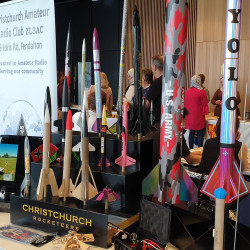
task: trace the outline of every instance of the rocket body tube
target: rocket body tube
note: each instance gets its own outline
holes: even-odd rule
[[[62,108],[62,148],[64,152],[65,135],[66,124],[67,114],[69,110],[68,94],[68,90],[67,79],[65,76],[64,80],[63,91]]]
[[[100,58],[99,39],[96,27],[95,29],[94,27],[93,38],[93,55],[94,73],[95,90],[96,106],[97,124],[97,132],[100,133],[100,129],[102,116],[102,105],[101,86],[100,67]]]
[[[26,182],[25,189],[25,194],[27,195],[29,194],[30,182],[30,147],[28,138],[26,135],[24,143],[24,153],[25,169],[25,184]]]
[[[72,140],[72,113],[70,109],[67,116],[66,128],[65,139],[65,147],[63,165],[63,182],[62,186],[64,183],[63,192],[63,197],[67,197],[69,196],[70,186],[70,177],[71,159]]]
[[[48,105],[47,105],[45,110],[44,123],[44,127],[43,144],[43,156],[42,167],[43,169],[47,169],[49,168],[50,160],[50,132],[51,134],[50,125],[50,117]]]
[[[181,152],[182,124],[182,114],[184,99],[185,71],[186,51],[187,22],[188,14],[187,1],[180,1],[177,3],[173,0],[166,2],[165,32],[164,55],[164,68],[162,84],[161,118],[160,129],[160,164],[159,177],[158,200],[163,203],[166,202],[178,203],[180,199],[180,166]]]
[[[81,134],[82,152],[81,150],[82,158],[82,167],[81,165],[82,171],[82,199],[85,205],[86,205],[86,202],[89,198],[89,147],[88,128],[87,123],[86,106],[84,105],[84,101],[83,99],[82,114],[82,127]],[[82,99],[86,98],[86,94],[84,94],[84,98]]]
[[[118,97],[117,108],[117,135],[120,136],[121,132],[121,125],[122,109],[122,105],[123,99],[122,101],[123,93],[123,88],[124,74],[125,56],[126,36],[127,19],[128,5],[128,0],[124,0],[123,11],[122,27],[121,42],[120,60],[119,77]]]
[[[65,77],[67,78],[68,90],[69,95],[70,93],[71,77],[71,22],[69,22],[67,37],[66,47],[65,64]],[[70,98],[69,99],[70,101]]]
[[[86,46],[85,39],[83,39],[82,48],[82,84],[81,95],[82,99],[81,100],[83,101],[84,92],[85,90],[85,77],[86,61]],[[81,103],[81,107],[83,104],[84,103]]]
[[[140,19],[138,11],[136,7],[133,14],[133,45],[134,65],[134,75],[135,95],[135,104],[137,108],[137,113],[136,111],[137,119],[137,130],[138,138],[140,141],[142,134],[142,95],[141,74],[141,34]]]
[[[117,164],[121,166],[122,168],[122,173],[125,174],[125,167],[128,166],[132,165],[136,163],[136,160],[128,156],[127,155],[127,145],[128,127],[128,109],[129,105],[126,101],[123,106],[124,108],[123,107],[124,112],[123,117],[122,136],[122,151],[121,156],[116,159],[115,162]]]

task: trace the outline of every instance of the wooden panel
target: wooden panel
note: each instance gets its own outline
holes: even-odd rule
[[[220,87],[221,66],[224,62],[225,38],[226,14],[226,0],[198,0],[197,5],[197,28],[196,41],[195,64],[195,74],[203,73],[206,77],[205,85],[209,90],[211,99],[216,90]],[[241,37],[240,46],[239,74],[238,87],[242,101],[239,106],[242,115],[243,117],[244,106],[245,86],[247,81],[250,82],[250,75],[249,68],[250,64],[249,60],[250,50],[250,20],[248,16],[250,9],[250,0],[243,0],[242,9]],[[210,111],[214,111],[214,106],[210,102],[209,107]],[[247,99],[250,100],[250,89],[247,94]],[[246,110],[250,110],[250,102],[248,102]]]

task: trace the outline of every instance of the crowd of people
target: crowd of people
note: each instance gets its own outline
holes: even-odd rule
[[[221,87],[217,89],[210,102],[215,106],[214,115],[219,117],[216,127],[216,137],[206,140],[204,147],[204,136],[206,129],[206,121],[205,117],[209,112],[208,104],[210,101],[210,94],[208,90],[204,85],[206,79],[204,74],[193,75],[190,81],[190,87],[185,91],[184,104],[184,110],[183,123],[184,129],[183,134],[187,130],[189,131],[188,142],[188,147],[184,135],[182,138],[182,155],[189,164],[200,163],[198,168],[201,173],[208,174],[211,170],[219,156],[220,140],[221,109],[223,85],[223,77],[220,78],[221,83]],[[153,139],[153,164],[156,164],[159,160],[160,129],[161,113],[162,82],[163,74],[163,55],[154,55],[151,61],[151,68],[143,68],[141,72],[142,94],[147,110],[153,105],[153,112],[154,120],[153,124],[154,129],[151,135]],[[108,113],[111,114],[113,107],[113,95],[107,75],[101,71],[101,86],[102,102],[106,107]],[[247,168],[247,146],[238,141],[240,136],[239,127],[239,121],[237,117],[236,123],[235,140],[235,158],[238,163],[242,160],[242,170]],[[95,86],[91,85],[87,95],[88,100],[89,118],[88,130],[93,133],[93,125],[96,119]],[[123,96],[123,102],[127,102],[131,105],[132,100],[135,95],[134,73],[134,69],[132,68],[127,71],[127,86]],[[62,105],[62,93],[64,76],[62,72],[58,72],[58,108],[60,109]],[[192,152],[189,150],[194,148],[194,144],[203,148],[203,151]],[[238,105],[241,101],[238,91],[236,103]],[[237,106],[237,116],[240,116],[239,108]]]

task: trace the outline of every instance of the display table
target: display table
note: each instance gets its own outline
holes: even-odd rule
[[[249,120],[247,121],[240,120],[239,132],[241,133],[241,137],[239,141],[244,141],[245,145],[246,143],[247,148],[250,148],[250,122]],[[215,127],[217,122],[217,118],[215,117],[209,117],[207,118],[206,119],[206,139],[210,138],[215,136]]]
[[[41,247],[37,248],[27,244],[23,244],[15,241],[13,240],[5,239],[0,237],[0,250],[16,250],[20,248],[21,247],[26,249],[24,250],[39,250],[60,250],[60,249],[62,245],[56,245],[51,242]],[[0,227],[2,226],[9,225],[10,223],[10,215],[11,214],[7,213],[0,212]],[[170,243],[168,243],[166,250],[179,250]],[[90,250],[98,249],[100,250],[105,248],[102,248],[94,246],[90,246]],[[41,231],[36,230],[33,232],[36,232],[40,234],[46,235],[45,233]],[[114,249],[114,246],[112,245],[109,249]],[[32,229],[28,229],[28,230],[32,230],[33,231]]]
[[[59,249],[63,246],[59,244],[58,245],[54,244],[51,242],[48,243],[43,246],[38,248],[27,244],[23,244],[16,241],[2,238],[0,238],[0,250],[15,250],[21,248],[19,247],[25,248],[25,250],[35,249],[48,250],[61,250]],[[0,211],[0,226],[10,225],[10,214],[8,213],[1,213]],[[47,234],[41,231],[35,230],[29,228],[25,228],[27,229],[43,235],[45,235]],[[104,249],[99,247],[94,246],[90,246],[90,250],[93,249]],[[113,249],[113,246],[112,246],[108,249]]]
[[[240,120],[240,123],[239,130],[241,134],[241,137],[239,141],[244,141],[244,142],[249,150],[250,148],[250,121],[248,120],[246,121]],[[216,136],[215,131],[215,129],[217,121],[217,117],[211,115],[207,115],[206,118],[206,130],[204,144],[206,139],[212,138]],[[185,138],[188,146],[189,146],[188,141],[189,134],[189,130],[188,129],[184,135]]]

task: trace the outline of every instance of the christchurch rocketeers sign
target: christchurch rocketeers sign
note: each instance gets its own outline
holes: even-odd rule
[[[43,118],[43,96],[39,93],[44,93],[48,85],[50,87],[52,104],[52,120],[57,119],[57,95],[56,72],[55,26],[54,9],[54,0],[48,0],[40,1],[38,0],[16,0],[0,4],[0,51],[1,55],[0,62],[0,82],[1,86],[0,103],[1,108],[0,113],[0,135],[17,135],[20,129],[19,126],[21,117],[23,117],[23,122],[25,127],[26,135],[31,136],[42,136],[43,132],[42,122]]]

